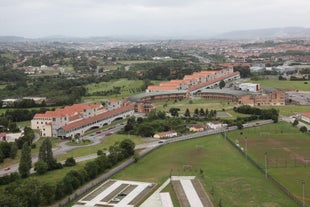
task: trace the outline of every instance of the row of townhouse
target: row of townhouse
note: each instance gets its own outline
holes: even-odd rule
[[[167,91],[174,90],[186,90],[193,91],[197,89],[205,87],[209,85],[213,85],[218,83],[219,81],[229,79],[229,78],[238,79],[240,78],[239,72],[233,72],[233,68],[227,68],[229,69],[215,70],[208,70],[204,71],[196,72],[190,75],[185,75],[182,80],[173,80],[166,82],[162,82],[157,86],[148,86],[147,90],[146,91],[147,93],[152,92]]]
[[[132,105],[126,104],[116,100],[111,100],[105,107],[101,104],[75,104],[71,106],[66,106],[63,108],[56,109],[55,111],[48,111],[44,113],[37,113],[31,121],[31,128],[34,129],[40,130],[42,136],[53,137],[67,137],[67,133],[60,133],[59,129],[60,129],[66,126],[70,126],[74,125],[78,123],[78,125],[75,129],[77,133],[82,134],[90,128],[95,126],[98,127],[105,119],[109,119],[109,121],[103,124],[110,124],[113,118],[117,116],[121,116],[122,113],[127,114],[127,113],[132,114],[134,113],[134,106]],[[100,120],[100,122],[92,123],[94,122],[89,123],[85,120],[91,121],[92,119],[96,120]],[[70,136],[75,134],[74,130],[70,130]],[[78,130],[82,128],[84,130]]]

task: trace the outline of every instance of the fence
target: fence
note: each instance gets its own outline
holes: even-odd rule
[[[266,173],[265,168],[264,166],[261,166],[247,154],[244,153],[247,153],[243,150],[232,141],[226,134],[227,133],[221,133],[222,137],[225,139],[242,154],[247,157],[247,160],[252,164],[260,171],[264,174],[265,174],[268,179],[277,187],[287,195],[295,202],[301,207],[307,207],[307,205],[305,204],[302,203],[304,202],[300,200],[292,193],[268,173]]]

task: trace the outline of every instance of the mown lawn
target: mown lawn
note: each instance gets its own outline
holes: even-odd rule
[[[162,183],[169,177],[170,172],[174,175],[195,175],[199,177],[205,188],[209,193],[214,192],[211,198],[216,206],[221,198],[222,206],[237,207],[262,206],[266,207],[283,206],[291,207],[297,206],[294,202],[267,180],[263,177],[265,176],[255,168],[225,140],[219,135],[207,137],[186,141],[166,145],[141,159],[135,164],[131,166],[114,176],[117,179],[144,181]],[[184,170],[184,166],[192,166],[192,168]],[[203,170],[203,176],[200,175],[200,169]]]
[[[285,106],[278,106],[262,107],[265,108],[274,108],[278,110],[279,110],[280,115],[285,116],[290,116],[294,114],[295,113],[305,113],[310,111],[310,107],[309,106],[293,105],[287,105]]]
[[[234,104],[226,101],[211,100],[203,99],[198,98],[191,101],[187,99],[180,100],[174,101],[175,100],[165,101],[159,101],[153,102],[157,105],[157,110],[165,111],[169,111],[169,109],[174,107],[180,109],[179,114],[184,114],[184,113],[188,107],[192,115],[197,107],[200,111],[201,108],[211,110],[219,110],[233,108]]]
[[[108,91],[113,89],[113,87],[118,87],[122,88],[120,90],[121,94],[116,94],[104,96],[104,98],[116,98],[118,99],[130,96],[142,92],[141,89],[143,82],[142,80],[133,80],[123,79],[119,79],[117,80],[112,80],[114,81],[96,83],[86,85],[87,91],[88,94],[92,94],[96,92],[104,91]]]
[[[291,89],[303,91],[309,91],[310,89],[310,81],[297,81],[281,80],[281,81],[277,79],[263,79],[265,80],[253,81],[251,79],[251,82],[260,84],[262,88],[276,88],[287,89]],[[304,82],[308,82],[308,84],[304,84]]]

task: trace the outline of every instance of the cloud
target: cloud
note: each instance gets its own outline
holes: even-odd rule
[[[99,36],[120,34],[125,35],[135,34],[140,35],[189,35],[215,33],[224,32],[232,30],[251,29],[269,27],[299,26],[310,27],[310,0],[304,0],[199,0],[87,0],[0,0],[0,24],[1,28],[0,35],[42,36],[55,34],[81,36]]]

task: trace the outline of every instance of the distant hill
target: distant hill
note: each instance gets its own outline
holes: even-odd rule
[[[186,36],[156,36],[134,35],[124,35],[104,36],[82,37],[77,37],[57,35],[38,38],[28,38],[16,36],[0,36],[0,43],[7,42],[66,42],[64,43],[71,42],[79,43],[84,42],[100,42],[123,41],[139,41],[162,40],[167,40],[176,39],[180,40],[211,39],[264,39],[289,38],[310,37],[310,28],[296,27],[286,27],[282,28],[270,28],[264,29],[246,30],[234,31],[216,35],[209,34],[203,35],[199,35],[195,34]]]
[[[22,42],[27,41],[27,39],[23,37],[15,36],[0,36],[0,42]]]
[[[283,38],[287,38],[306,37],[310,37],[310,28],[296,27],[287,27],[283,28],[269,28],[265,29],[247,30],[234,31],[226,33],[221,34],[216,36],[217,39],[260,39]]]

